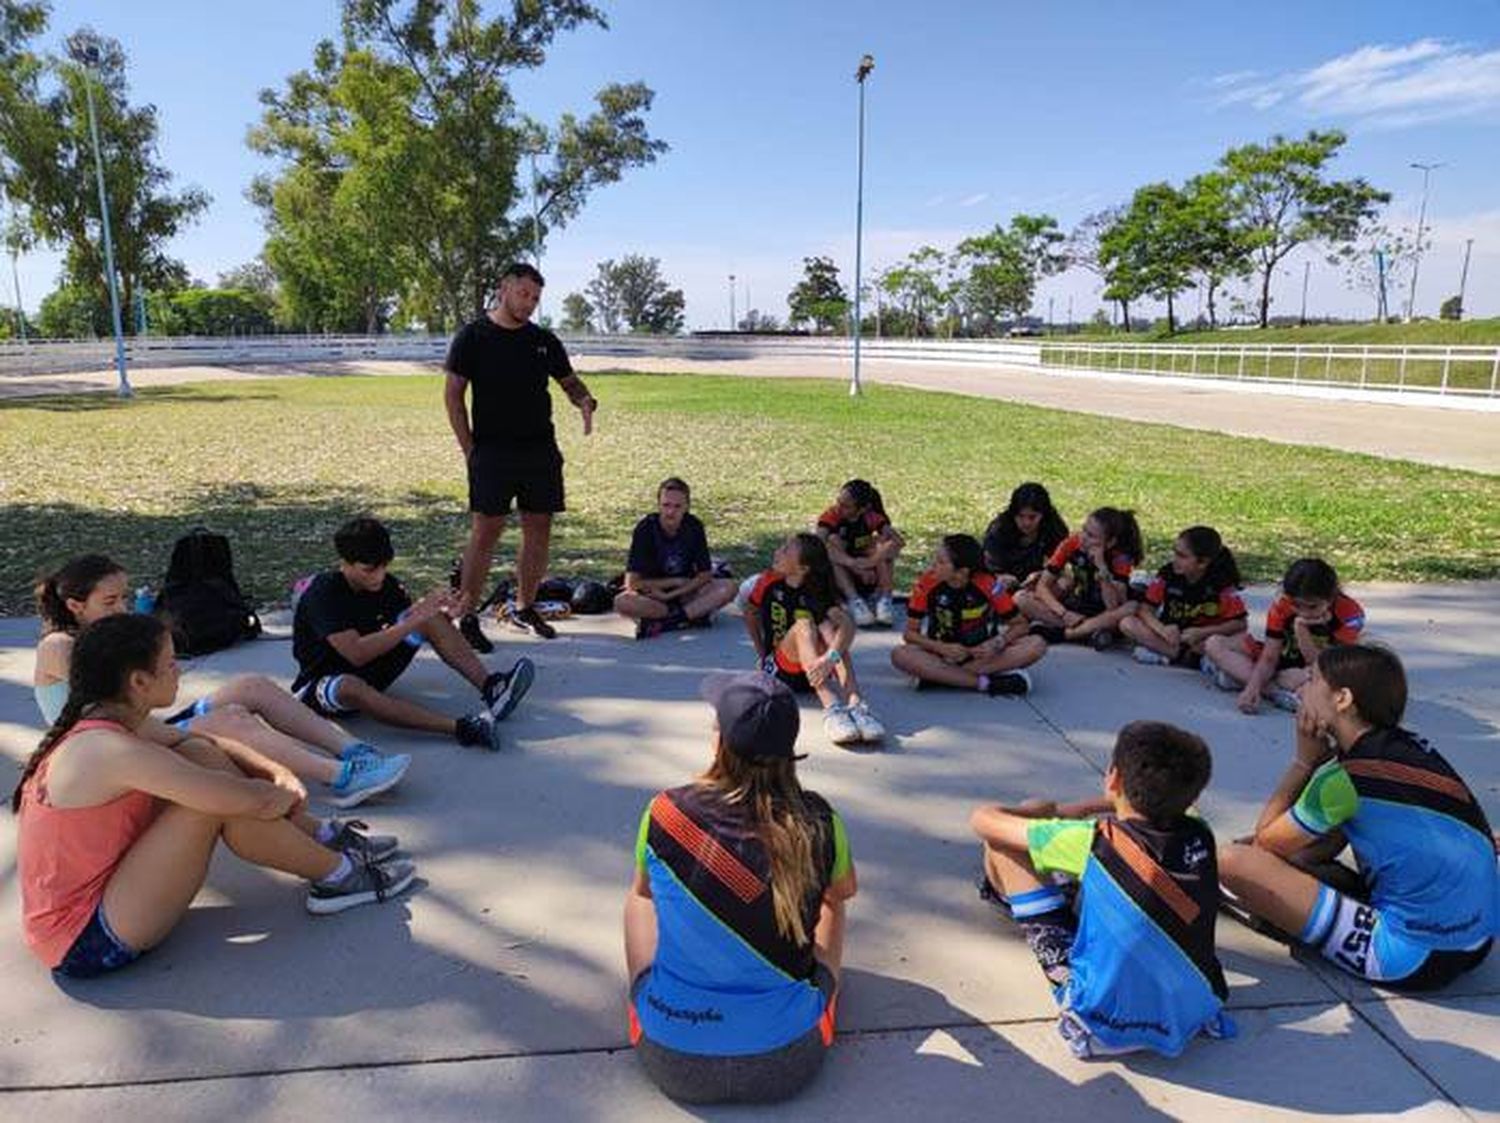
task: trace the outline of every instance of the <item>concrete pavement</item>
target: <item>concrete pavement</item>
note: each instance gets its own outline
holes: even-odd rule
[[[194,909],[167,943],[119,976],[59,990],[20,942],[12,830],[0,834],[0,1115],[64,1120],[330,1117],[589,1120],[748,1117],[744,1112],[679,1109],[654,1092],[625,1046],[620,915],[637,818],[654,789],[684,781],[706,764],[709,714],[694,692],[704,671],[750,662],[739,620],[636,644],[623,620],[610,616],[569,621],[552,644],[499,632],[498,666],[525,652],[540,662],[538,685],[509,723],[510,747],[498,756],[354,723],[358,733],[417,757],[404,784],[356,814],[402,838],[422,873],[418,888],[394,902],[323,919],[305,915],[296,885],[220,856]],[[978,858],[965,818],[979,799],[1094,792],[1117,725],[1137,717],[1163,717],[1203,733],[1215,750],[1216,774],[1203,805],[1221,839],[1248,828],[1290,751],[1291,720],[1276,711],[1245,718],[1195,674],[1138,666],[1124,654],[1055,649],[1036,671],[1037,691],[1026,701],[913,690],[887,663],[893,633],[863,633],[855,662],[893,736],[884,753],[847,753],[827,745],[812,707],[804,708],[804,780],[839,807],[848,823],[862,889],[851,910],[840,1042],[815,1087],[778,1113],[782,1118],[971,1119],[996,1109],[1055,1118],[1500,1118],[1500,956],[1430,1001],[1399,998],[1359,984],[1222,919],[1218,934],[1241,1034],[1234,1042],[1196,1044],[1179,1060],[1074,1061],[1052,1027],[1050,997],[1022,941],[977,901],[969,884]],[[1500,819],[1500,654],[1490,623],[1500,586],[1359,586],[1377,636],[1404,654],[1414,686],[1409,723],[1433,739],[1472,783],[1493,819]],[[0,620],[0,750],[18,761],[40,735],[29,687],[34,620]],[[290,679],[290,645],[272,638],[187,664],[184,698],[246,670]],[[458,681],[423,652],[403,688],[456,713],[470,703]]]

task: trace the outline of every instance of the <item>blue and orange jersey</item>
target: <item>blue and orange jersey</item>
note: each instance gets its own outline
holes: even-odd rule
[[[1308,628],[1319,651],[1329,646],[1349,645],[1357,642],[1365,624],[1365,614],[1361,604],[1341,592],[1333,601],[1329,619]],[[1282,641],[1279,669],[1305,666],[1305,660],[1295,636],[1293,624],[1298,615],[1292,598],[1282,593],[1272,604],[1267,613],[1266,638]],[[1252,654],[1258,654],[1258,648],[1252,648]]]
[[[1108,816],[1095,820],[1037,820],[1028,825],[1029,854],[1037,872],[1061,871],[1080,877],[1079,926],[1070,954],[1070,976],[1058,995],[1059,1000],[1110,1052],[1146,1048],[1174,1057],[1199,1033],[1226,1037],[1233,1028],[1221,1012],[1228,988],[1215,952],[1215,924],[1219,895],[1214,835],[1203,821],[1185,816],[1169,827]]]
[[[807,1033],[824,1015],[824,998],[815,984],[814,934],[824,893],[830,886],[853,876],[853,864],[842,820],[820,796],[804,790],[803,801],[813,838],[814,878],[800,912],[807,938],[799,943],[782,934],[775,919],[769,858],[745,802],[730,802],[709,785],[693,784],[659,793],[646,808],[637,836],[636,864],[647,876],[657,917],[658,944],[655,959],[638,992],[632,1011],[641,1032],[651,1041],[682,1052],[714,1056],[758,1054],[778,1048]]]
[[[1370,901],[1400,935],[1421,946],[1437,950],[1468,950],[1495,936],[1500,922],[1500,885],[1490,824],[1471,790],[1441,754],[1416,735],[1402,728],[1367,731],[1349,750],[1320,768],[1311,778],[1288,814],[1309,835],[1321,836],[1340,829],[1347,839],[1370,891]]]
[[[1054,576],[1061,576],[1067,569],[1071,575],[1072,585],[1069,596],[1084,601],[1097,601],[1101,599],[1100,576],[1092,559],[1082,545],[1081,534],[1074,533],[1065,538],[1053,552],[1044,568]],[[1122,584],[1129,581],[1133,568],[1130,558],[1122,553],[1117,552],[1108,556],[1109,580]]]
[[[819,530],[839,539],[846,553],[852,556],[862,556],[870,552],[883,531],[890,523],[886,515],[872,507],[852,519],[844,519],[836,505],[828,508],[818,517],[816,525]]]
[[[1211,626],[1246,617],[1247,609],[1235,586],[1210,587],[1206,581],[1191,582],[1177,573],[1170,564],[1162,567],[1145,590],[1145,601],[1155,609],[1158,617],[1163,623],[1183,628]]]
[[[975,573],[967,584],[956,588],[928,571],[918,579],[908,599],[907,620],[919,622],[927,638],[946,643],[956,642],[973,647],[996,635],[999,625],[1016,619],[1018,611],[1012,598],[992,574]]]

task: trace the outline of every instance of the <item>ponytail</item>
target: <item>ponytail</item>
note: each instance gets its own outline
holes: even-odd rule
[[[825,610],[838,602],[832,565],[824,541],[816,534],[801,532],[794,536],[798,546],[798,562],[808,570],[803,585],[818,604]]]
[[[699,782],[717,790],[726,803],[744,805],[768,858],[773,911],[779,935],[800,947],[813,939],[806,922],[809,901],[820,888],[815,856],[823,842],[823,824],[809,809],[796,775],[795,762],[783,759],[748,761],[731,751],[720,738],[714,763]]]
[[[38,611],[47,632],[76,632],[80,624],[66,603],[70,600],[85,601],[103,579],[124,571],[123,567],[106,556],[99,554],[86,554],[72,559],[40,581],[34,588]]]
[[[123,700],[130,673],[153,670],[168,635],[166,625],[156,617],[128,614],[106,617],[84,629],[73,648],[69,674],[69,695],[62,711],[24,765],[21,777],[12,795],[11,809],[19,812],[24,787],[51,753],[86,713],[99,704]]]

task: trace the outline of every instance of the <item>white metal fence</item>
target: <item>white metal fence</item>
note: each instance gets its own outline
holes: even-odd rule
[[[863,340],[861,353],[871,361],[946,363],[1001,369],[1023,368],[1319,388],[1328,393],[1382,394],[1389,391],[1394,401],[1435,395],[1452,399],[1500,399],[1500,347],[1229,343],[1196,344],[1087,342],[1051,338],[1028,341],[899,339]],[[436,335],[371,336],[143,337],[128,342],[128,360],[135,367],[312,365],[356,361],[440,361],[449,337]],[[712,362],[765,358],[847,360],[853,351],[850,338],[609,335],[564,337],[573,354],[629,359],[647,357]],[[111,341],[46,340],[0,343],[0,378],[112,369],[114,357]]]

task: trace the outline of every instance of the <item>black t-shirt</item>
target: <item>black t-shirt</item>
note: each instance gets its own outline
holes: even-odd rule
[[[1062,539],[1047,540],[1041,533],[1029,544],[1019,543],[1014,536],[1003,535],[1003,516],[997,516],[986,530],[983,547],[986,568],[992,573],[1010,575],[1020,582],[1044,568],[1048,557]]]
[[[627,565],[627,570],[647,579],[680,578],[692,577],[711,570],[712,564],[705,530],[700,520],[690,513],[686,513],[676,535],[668,536],[661,526],[659,513],[652,513],[639,521],[634,530]]]
[[[352,629],[362,636],[376,633],[394,624],[411,605],[411,599],[399,581],[388,574],[379,592],[367,593],[354,589],[339,570],[320,573],[307,587],[298,601],[294,617],[293,653],[300,670],[293,689],[299,689],[315,678],[352,672],[382,689],[395,679],[393,674],[387,682],[376,682],[392,666],[397,676],[410,660],[409,655],[399,647],[362,667],[356,668],[327,642],[328,636]]]
[[[445,362],[445,370],[468,381],[472,386],[471,421],[475,443],[550,443],[554,439],[548,378],[562,379],[573,373],[565,348],[553,333],[529,322],[514,330],[501,327],[486,315],[461,327],[451,342]]]
[[[815,627],[827,618],[827,607],[820,602],[805,585],[790,586],[782,575],[773,570],[767,570],[761,574],[750,595],[750,603],[760,614],[763,633],[771,650],[776,651],[798,618],[809,620]]]

